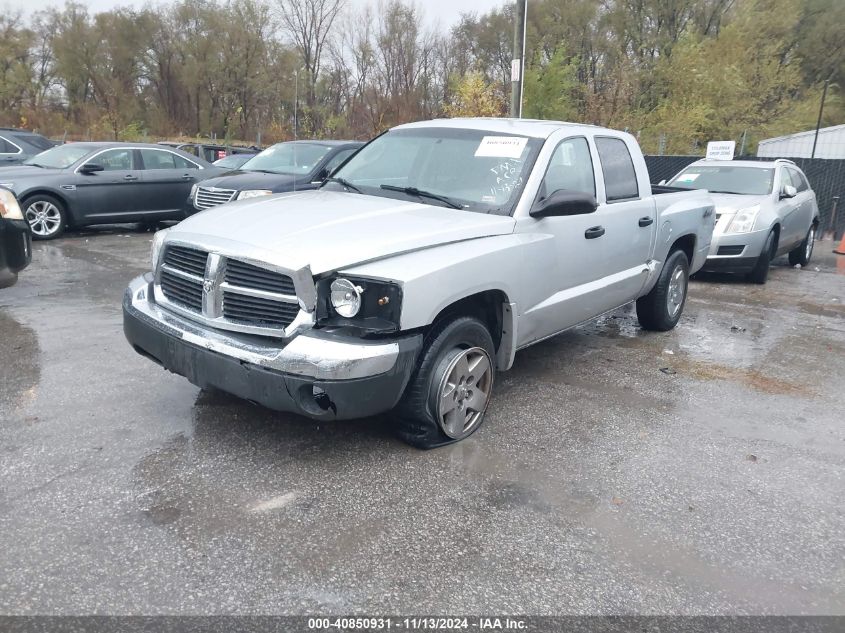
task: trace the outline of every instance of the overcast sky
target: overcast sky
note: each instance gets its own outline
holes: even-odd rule
[[[448,26],[456,22],[461,13],[470,12],[482,13],[494,7],[501,6],[505,0],[416,0],[416,4],[422,8],[427,20],[431,23],[438,21],[442,26]],[[106,10],[119,6],[148,6],[152,4],[168,4],[168,0],[120,0],[82,0],[83,4],[87,4],[90,12]],[[64,6],[64,0],[0,0],[0,12],[5,7],[9,7],[14,10],[22,10],[26,13],[53,6]],[[370,4],[370,0],[347,0],[351,6],[357,6]]]

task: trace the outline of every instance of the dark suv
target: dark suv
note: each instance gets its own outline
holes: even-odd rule
[[[20,164],[27,159],[55,146],[55,143],[40,135],[26,130],[0,127],[0,166]]]

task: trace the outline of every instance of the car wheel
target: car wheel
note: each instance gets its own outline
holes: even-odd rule
[[[747,279],[753,283],[758,284],[765,284],[768,276],[770,263],[773,258],[775,246],[775,232],[770,232],[764,248],[751,272],[747,274]]]
[[[637,300],[636,305],[637,316],[641,326],[646,330],[659,331],[667,331],[673,329],[681,317],[687,296],[689,276],[689,263],[686,253],[680,250],[671,252],[665,263],[656,284],[648,294]]]
[[[66,214],[63,204],[57,199],[47,195],[39,194],[26,199],[23,205],[25,217],[30,226],[34,240],[46,240],[55,239],[64,233],[66,222]]]
[[[477,317],[461,316],[435,325],[430,332],[416,370],[395,412],[398,417],[398,433],[403,440],[417,447],[428,449],[465,439],[479,428],[483,422],[492,392],[495,375],[495,348],[488,328]]]
[[[800,264],[802,267],[808,265],[813,252],[816,230],[816,225],[812,224],[807,235],[802,243],[795,249],[789,252],[789,263],[793,266]]]

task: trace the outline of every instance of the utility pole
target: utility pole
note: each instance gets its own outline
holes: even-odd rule
[[[811,155],[811,159],[815,157],[815,153],[817,144],[820,126],[821,124],[824,106],[825,101],[829,83],[829,79],[825,80],[817,123]]]
[[[527,8],[528,0],[515,0],[515,14],[513,52],[511,71],[512,90],[511,99],[510,116],[514,118],[521,118],[524,87],[525,55],[525,47],[527,16]]]

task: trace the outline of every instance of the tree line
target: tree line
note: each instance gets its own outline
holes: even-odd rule
[[[40,11],[27,18],[8,12],[0,16],[0,124],[34,128],[54,137],[138,140],[143,137],[204,137],[266,143],[300,136],[368,138],[397,123],[441,116],[495,116],[508,114],[515,9],[510,2],[482,14],[464,14],[452,28],[442,27],[411,0],[381,0],[366,6],[346,0],[179,0],[160,8],[121,8],[92,14],[80,2]],[[822,82],[832,81],[823,123],[842,123],[845,119],[842,91],[845,86],[845,1],[831,0],[529,0],[523,116],[600,124],[637,133],[645,150],[684,154],[710,139],[743,138],[749,150],[759,138],[806,129],[815,125]]]

